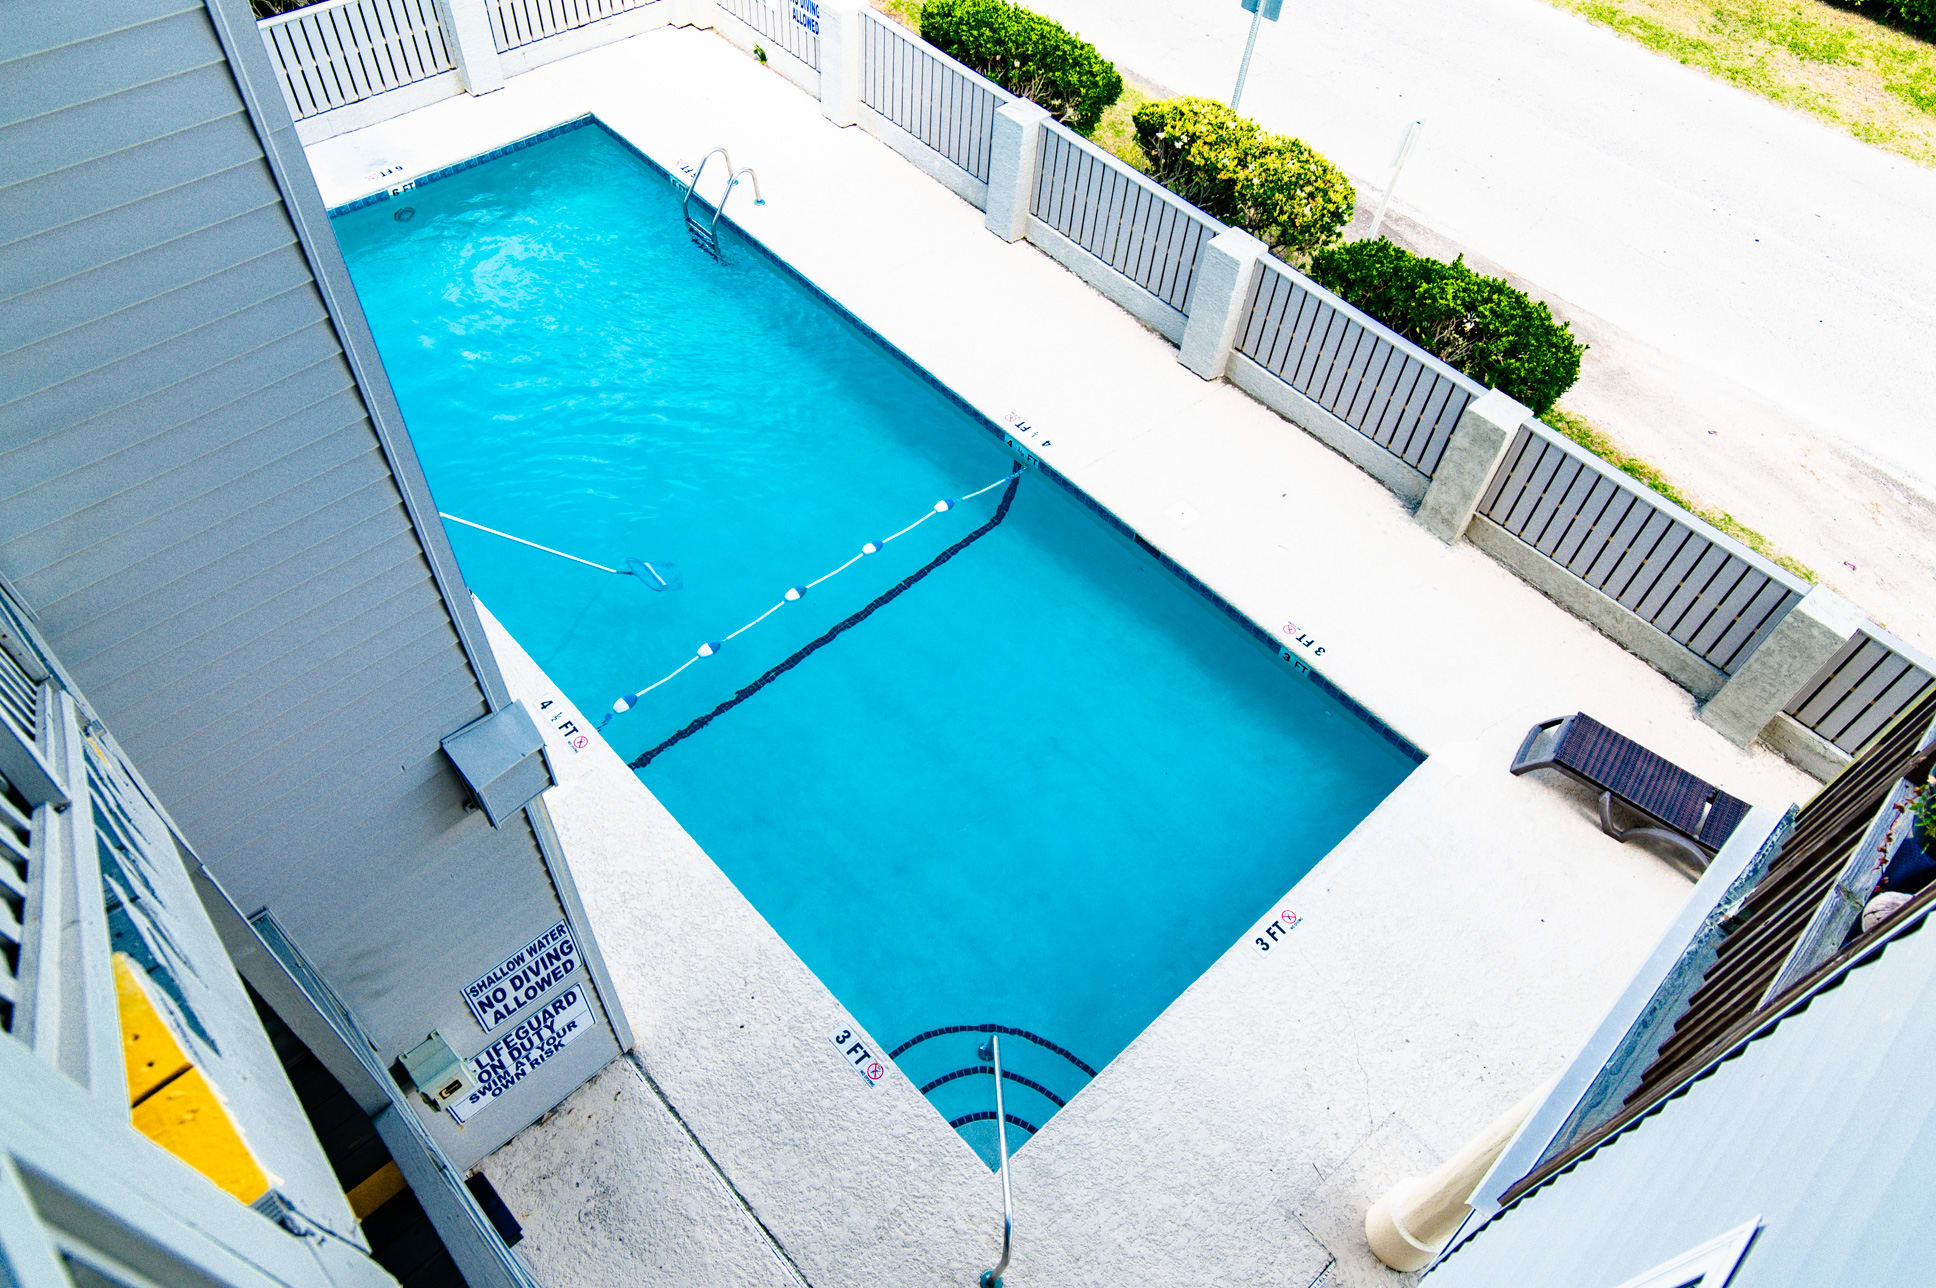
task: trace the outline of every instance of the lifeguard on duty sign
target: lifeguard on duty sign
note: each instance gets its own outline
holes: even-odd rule
[[[594,1026],[594,1016],[582,985],[565,989],[485,1049],[466,1061],[477,1087],[467,1097],[446,1106],[452,1117],[460,1124],[526,1078],[570,1042]]]
[[[568,924],[562,920],[464,988],[464,999],[485,1033],[493,1031],[572,974],[580,965],[580,954]]]

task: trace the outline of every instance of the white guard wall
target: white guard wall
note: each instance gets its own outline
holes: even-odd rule
[[[1424,1278],[1428,1288],[1487,1288],[1515,1284],[1613,1288],[1757,1217],[1762,1227],[1726,1288],[1801,1288],[1858,1283],[1879,1288],[1927,1285],[1936,1250],[1936,1226],[1928,1220],[1932,1179],[1936,1181],[1936,1087],[1927,1074],[1936,1055],[1936,1031],[1926,1021],[1936,997],[1936,932],[1925,924],[1898,936],[1890,946],[1679,1094],[1506,1211]]]

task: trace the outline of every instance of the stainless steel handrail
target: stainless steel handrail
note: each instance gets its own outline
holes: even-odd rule
[[[982,1288],[1001,1288],[1003,1275],[1010,1262],[1012,1242],[1013,1213],[1009,1169],[1009,1153],[1006,1140],[1006,1120],[999,1049],[999,1034],[991,1033],[978,1052],[981,1058],[991,1060],[994,1069],[997,1132],[1004,1216],[1001,1256],[993,1268],[982,1273],[979,1281]]]
[[[701,161],[694,170],[683,197],[681,207],[683,217],[690,223],[689,204],[696,190],[703,171],[713,155],[721,155],[725,159],[730,175],[732,171],[730,156],[725,146],[716,146],[703,156]],[[732,184],[729,179],[727,191],[730,192]]]
[[[751,167],[745,167],[730,174],[728,185],[716,209],[710,226],[715,229],[719,218],[723,212],[726,201],[738,183],[741,175],[746,175],[752,184],[756,205],[764,205],[764,200],[759,188],[756,174]]]

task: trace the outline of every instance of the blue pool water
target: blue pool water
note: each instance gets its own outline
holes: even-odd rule
[[[935,1029],[998,1023],[1044,1039],[1005,1039],[1010,1113],[1036,1127],[1145,1027],[1411,771],[1417,757],[1307,677],[1039,470],[1027,472],[1004,523],[859,625],[641,771],[645,782],[866,1030],[889,1049]],[[983,423],[725,226],[723,266],[689,245],[668,178],[597,126],[569,131],[335,218],[335,225],[440,509],[611,565],[631,556],[678,565],[684,588],[664,593],[453,525],[450,534],[470,585],[583,710],[601,712],[861,548],[1011,470],[1012,455]],[[999,488],[936,517],[759,624],[612,720],[605,735],[627,759],[655,745],[985,522]],[[921,1086],[978,1063],[974,1032],[922,1040],[892,1063]],[[973,1074],[942,1082],[928,1094],[949,1120],[992,1108],[992,1079]],[[961,1128],[986,1157],[992,1123]]]

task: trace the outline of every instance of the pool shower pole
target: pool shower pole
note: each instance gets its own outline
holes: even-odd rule
[[[983,1272],[979,1281],[981,1288],[1001,1288],[1003,1275],[1010,1262],[1012,1239],[1012,1198],[1008,1166],[1009,1157],[1005,1129],[1006,1120],[999,1049],[999,1034],[989,1033],[989,1040],[978,1049],[979,1058],[992,1060],[995,1082],[996,1119],[1004,1218],[1001,1256],[994,1268]]]
[[[1235,87],[1231,96],[1230,105],[1233,112],[1238,109],[1262,22],[1267,20],[1275,22],[1280,17],[1283,0],[1242,0],[1242,10],[1253,14]]]
[[[1260,2],[1253,11],[1253,17],[1250,25],[1237,79],[1231,98],[1230,105],[1233,112],[1237,110],[1242,94],[1263,18],[1263,6]]]

